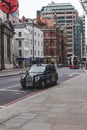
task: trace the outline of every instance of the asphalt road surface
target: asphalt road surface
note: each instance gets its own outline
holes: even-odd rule
[[[14,102],[15,101],[16,101],[20,99],[29,94],[35,93],[37,91],[41,92],[38,90],[32,90],[34,91],[27,90],[23,90],[21,87],[20,83],[20,79],[21,75],[15,75],[17,76],[13,76],[0,78],[0,108],[4,107],[4,106]],[[84,69],[70,69],[66,67],[62,67],[64,68],[59,68],[57,69],[59,77],[58,84],[59,84],[67,80],[69,80],[69,79],[79,75],[80,74],[84,73],[83,70]]]

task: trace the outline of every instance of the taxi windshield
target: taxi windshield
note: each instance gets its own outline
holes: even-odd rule
[[[45,66],[31,66],[30,70],[29,68],[29,73],[41,73],[45,71]]]

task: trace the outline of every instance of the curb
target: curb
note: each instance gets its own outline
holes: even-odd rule
[[[0,78],[13,76],[22,74],[23,73],[19,73],[17,74],[9,74],[0,76]]]

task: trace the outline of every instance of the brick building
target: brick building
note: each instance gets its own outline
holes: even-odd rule
[[[64,61],[64,59],[65,61],[67,57],[66,44],[66,33],[60,26],[56,25],[55,19],[51,19],[41,18],[38,14],[37,19],[37,24],[42,31],[43,31],[44,37],[44,59],[47,61],[53,62],[57,62],[58,61],[59,63],[63,63]]]
[[[78,13],[76,9],[69,3],[55,3],[53,2],[47,5],[48,6],[43,6],[41,10],[37,11],[37,15],[39,14],[41,17],[50,19],[54,18],[52,19],[56,19],[56,24],[62,27],[67,33],[67,57],[72,56],[74,53],[74,24],[78,23]]]

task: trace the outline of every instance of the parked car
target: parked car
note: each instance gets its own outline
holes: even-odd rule
[[[23,89],[27,88],[31,89],[38,88],[44,88],[49,85],[57,84],[58,76],[58,74],[54,65],[52,64],[35,64],[31,66],[26,73],[27,74],[22,75],[21,78],[20,82]]]

